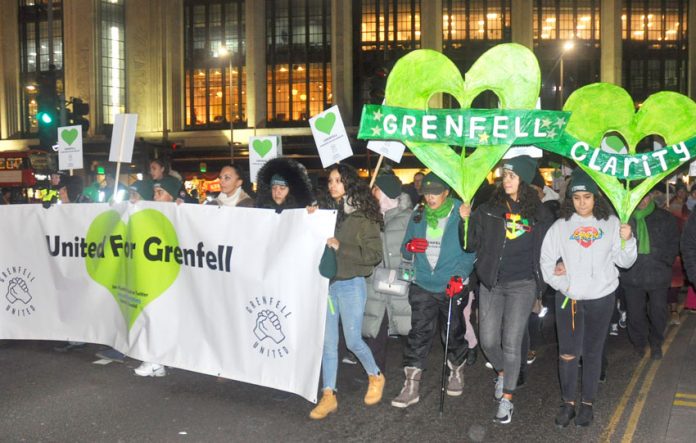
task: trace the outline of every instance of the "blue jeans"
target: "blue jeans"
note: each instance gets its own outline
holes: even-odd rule
[[[370,376],[379,374],[379,369],[369,348],[362,338],[361,334],[362,324],[366,300],[366,285],[364,277],[356,277],[348,280],[334,281],[329,288],[329,304],[327,311],[322,364],[323,389],[330,389],[335,390],[338,365],[338,348],[339,338],[338,334],[339,316],[342,323],[346,346],[358,359]]]

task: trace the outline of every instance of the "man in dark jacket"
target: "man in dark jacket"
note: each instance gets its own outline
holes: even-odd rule
[[[631,218],[632,229],[637,233],[638,247],[638,258],[630,269],[621,271],[620,281],[626,295],[627,325],[629,337],[636,351],[642,355],[649,341],[652,359],[662,359],[662,347],[667,318],[667,292],[671,283],[672,266],[679,249],[679,235],[676,218],[668,212],[655,206],[650,193],[641,200]]]
[[[257,175],[257,186],[256,207],[261,208],[273,209],[280,213],[283,209],[304,208],[313,204],[314,199],[311,182],[303,165],[294,160],[282,156],[268,161],[259,171]]]

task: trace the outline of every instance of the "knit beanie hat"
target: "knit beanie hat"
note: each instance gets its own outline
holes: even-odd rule
[[[154,183],[154,187],[160,187],[166,191],[167,193],[171,195],[173,199],[177,199],[179,195],[179,191],[181,187],[182,182],[172,176],[165,176],[160,180]]]
[[[520,180],[530,185],[537,170],[537,162],[532,157],[525,155],[515,157],[503,160],[502,168],[510,170],[520,177]]]
[[[442,179],[432,172],[429,172],[423,179],[421,187],[422,194],[434,194],[438,195],[442,193],[449,188],[448,186]]]
[[[568,186],[568,195],[571,195],[576,192],[589,192],[595,195],[599,194],[599,189],[597,185],[582,168],[578,167],[572,172],[570,182]]]
[[[288,186],[288,182],[285,178],[278,174],[274,174],[271,178],[270,183],[271,186],[277,185],[282,186]]]
[[[130,186],[130,190],[138,193],[143,200],[152,201],[154,196],[153,182],[148,179],[140,180],[135,182]]]
[[[375,181],[375,185],[389,198],[394,199],[398,197],[401,193],[401,182],[397,176],[390,174],[384,174],[377,177]]]

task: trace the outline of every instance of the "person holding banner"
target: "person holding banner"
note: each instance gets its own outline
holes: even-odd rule
[[[280,157],[269,160],[257,173],[257,186],[256,207],[261,208],[273,209],[279,213],[284,209],[303,208],[313,205],[314,201],[311,182],[303,165],[296,161],[285,157]]]
[[[524,333],[534,303],[543,293],[545,286],[539,271],[539,255],[544,236],[553,219],[552,214],[542,204],[537,192],[531,185],[537,170],[536,160],[526,155],[503,160],[502,185],[493,192],[489,201],[480,205],[472,215],[470,205],[461,205],[460,214],[464,219],[470,216],[467,244],[469,249],[477,253],[476,272],[480,282],[479,307],[479,338],[483,351],[497,373],[494,396],[499,403],[495,421],[504,424],[510,423],[514,410],[512,399],[517,386],[522,358],[521,350]]]
[[[459,226],[462,221],[459,215],[460,200],[452,199],[448,185],[439,177],[431,172],[423,178],[422,188],[424,203],[418,205],[412,213],[401,247],[402,256],[408,260],[414,259],[415,279],[410,286],[409,301],[411,308],[411,326],[403,357],[405,380],[399,395],[390,402],[394,407],[405,408],[418,402],[421,377],[426,366],[428,354],[439,323],[441,340],[447,352],[447,365],[449,369],[446,391],[449,396],[460,396],[464,392],[463,372],[469,346],[465,337],[463,310],[467,304],[469,276],[473,269],[474,254],[464,252],[460,239]],[[446,294],[454,279],[464,284],[456,293]]]
[[[219,175],[220,185],[221,191],[214,201],[218,206],[233,207],[254,207],[254,201],[242,188],[244,182],[243,177],[243,172],[239,165],[233,164],[222,168]]]
[[[361,330],[366,300],[366,278],[382,260],[382,248],[380,229],[383,223],[379,208],[366,183],[359,178],[356,170],[347,164],[336,164],[329,168],[328,192],[329,198],[320,206],[338,211],[335,235],[327,240],[327,246],[335,251],[337,267],[335,276],[330,282],[322,362],[323,395],[319,403],[310,413],[311,419],[322,419],[337,410],[336,381],[338,366],[338,326],[340,317],[347,348],[354,353],[368,374],[369,384],[364,400],[367,405],[377,404],[381,400],[385,381],[368,346],[362,339]]]
[[[175,202],[182,184],[181,181],[172,176],[165,176],[154,183],[154,201],[161,202]],[[143,362],[139,367],[134,370],[135,375],[146,377],[162,377],[166,376],[166,369],[164,365],[152,362]]]
[[[575,426],[588,427],[593,420],[593,403],[597,392],[601,369],[603,350],[615,301],[615,292],[619,284],[619,267],[629,269],[637,259],[637,243],[630,225],[621,223],[611,212],[597,185],[579,166],[573,173],[568,188],[569,197],[564,200],[561,210],[561,218],[552,225],[543,242],[540,261],[541,269],[545,281],[557,290],[555,307],[559,352],[559,372],[563,402],[555,419],[557,427],[566,427],[575,416]],[[578,374],[578,361],[582,357],[582,382],[581,403],[576,414],[576,393]]]

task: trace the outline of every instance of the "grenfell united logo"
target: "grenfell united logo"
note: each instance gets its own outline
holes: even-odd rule
[[[30,286],[35,279],[31,272],[27,268],[19,266],[12,266],[0,271],[0,288],[3,293],[6,306],[5,311],[11,315],[19,317],[27,317],[36,311]]]
[[[273,359],[286,357],[289,353],[287,346],[285,331],[283,327],[286,320],[292,313],[284,303],[273,297],[256,297],[249,301],[245,307],[246,311],[254,317],[253,340],[252,348],[262,355]]]

